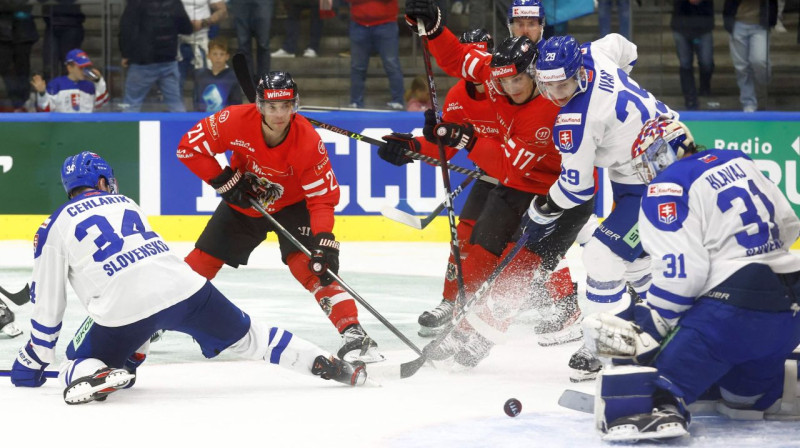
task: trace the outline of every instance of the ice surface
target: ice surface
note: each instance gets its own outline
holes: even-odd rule
[[[469,372],[452,373],[425,367],[409,379],[382,383],[380,387],[354,388],[298,375],[262,362],[238,361],[224,354],[211,362],[204,359],[190,337],[170,332],[154,347],[133,388],[113,394],[106,402],[68,407],[61,398],[62,390],[53,379],[39,389],[14,388],[5,378],[0,378],[0,447],[59,445],[73,447],[115,446],[128,447],[363,447],[583,447],[603,446],[593,429],[593,417],[558,407],[557,398],[566,387],[593,393],[593,383],[575,385],[568,381],[567,360],[579,343],[547,348],[536,345],[532,317],[523,315],[505,344],[497,346],[480,366]],[[427,342],[416,335],[417,315],[440,301],[442,275],[449,248],[444,243],[343,243],[341,277],[420,348]],[[221,291],[255,318],[285,328],[329,350],[336,351],[340,338],[313,300],[280,263],[276,244],[266,244],[255,251],[251,267],[236,270],[225,268],[214,282]],[[707,447],[800,447],[800,422],[732,422],[718,418],[697,418],[690,429],[693,437],[659,445]],[[29,243],[0,243],[0,286],[16,291],[29,281],[32,263]],[[361,321],[392,364],[415,358],[415,354],[362,308]],[[85,316],[78,301],[71,296],[58,348],[61,354]],[[8,369],[26,336],[0,342],[0,369]],[[514,419],[503,414],[503,403],[512,396],[522,401],[522,413]],[[29,306],[13,307],[20,325],[28,333]],[[173,250],[187,253],[191,245],[172,243]],[[569,259],[579,279],[581,270],[573,253]]]

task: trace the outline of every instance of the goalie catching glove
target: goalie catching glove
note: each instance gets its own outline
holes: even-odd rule
[[[273,183],[265,178],[261,178],[254,174],[249,172],[235,171],[228,165],[218,176],[210,180],[209,183],[222,198],[227,202],[241,208],[247,208],[251,207],[250,199],[254,199],[264,208],[266,208],[277,200],[282,196],[284,189],[280,184]]]
[[[586,316],[582,322],[585,344],[589,350],[602,357],[631,360],[635,363],[641,365],[648,365],[659,351],[661,342],[670,330],[669,326],[658,313],[645,304],[637,304],[634,312],[636,316],[636,322],[628,321],[614,315],[606,313],[597,313]]]
[[[339,265],[339,242],[335,240],[334,234],[327,232],[320,232],[314,236],[314,244],[309,262],[309,268],[313,274],[319,277],[321,286],[326,286],[331,284],[334,280],[328,271],[338,275]]]

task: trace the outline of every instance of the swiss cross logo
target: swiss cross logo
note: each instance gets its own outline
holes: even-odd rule
[[[559,143],[560,147],[564,150],[569,150],[573,147],[573,143],[572,130],[560,130],[559,133]]]
[[[71,106],[74,111],[79,111],[80,109],[80,98],[79,94],[73,92],[70,96],[71,102]]]
[[[710,163],[719,159],[715,156],[710,154],[700,158],[700,160],[704,162],[705,163]]]
[[[677,220],[677,215],[676,206],[675,202],[667,202],[659,205],[658,210],[658,217],[659,221],[666,224],[670,224]]]

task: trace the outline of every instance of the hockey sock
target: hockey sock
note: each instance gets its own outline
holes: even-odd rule
[[[457,235],[459,242],[459,246],[462,262],[462,269],[464,261],[467,257],[473,246],[469,241],[474,225],[475,220],[460,220],[457,226]],[[458,284],[456,280],[455,273],[454,257],[451,252],[448,261],[447,272],[444,283],[443,294],[443,298],[450,301],[455,301],[458,291]]]
[[[554,303],[556,303],[574,293],[575,290],[570,271],[567,266],[563,266],[550,274],[545,283],[545,288],[552,298]]]
[[[313,294],[320,307],[340,333],[350,325],[359,323],[358,318],[358,311],[354,300],[336,281],[326,286],[320,286],[319,278],[311,272],[308,266],[309,257],[299,252],[294,252],[287,257],[287,263],[292,274],[307,290]]]
[[[213,279],[221,268],[224,263],[224,261],[195,248],[185,257],[185,261],[193,270],[209,280]]]
[[[486,280],[497,265],[499,261],[499,257],[477,244],[472,246],[469,256],[462,263],[464,283],[467,296],[472,295],[482,284]]]

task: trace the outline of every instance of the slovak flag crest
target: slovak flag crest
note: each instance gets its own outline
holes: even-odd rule
[[[80,111],[80,96],[76,93],[72,93],[70,96],[72,109],[75,111]]]
[[[659,221],[665,224],[670,224],[677,220],[677,211],[675,202],[669,202],[658,205],[658,217]]]
[[[573,148],[573,141],[572,130],[559,130],[559,145],[563,150],[568,151]]]

